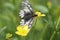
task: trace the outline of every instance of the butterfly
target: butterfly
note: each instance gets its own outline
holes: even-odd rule
[[[21,9],[19,15],[21,18],[20,26],[21,24],[21,26],[25,25],[29,25],[28,26],[30,29],[32,25],[34,20],[34,17],[38,15],[36,15],[35,16],[34,11],[28,0],[24,0],[22,3],[22,11]]]

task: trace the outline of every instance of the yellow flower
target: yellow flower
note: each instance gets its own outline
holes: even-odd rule
[[[27,25],[22,26],[18,25],[20,26],[17,26],[17,31],[14,33],[18,34],[16,35],[27,36],[27,34],[28,34],[30,30]]]
[[[36,12],[34,13],[38,16],[37,17],[43,16],[47,16],[45,14],[41,14],[41,12]]]
[[[12,37],[12,34],[8,33],[6,35],[6,39],[8,39]]]
[[[48,1],[47,4],[48,8],[51,8],[52,6],[52,2]]]

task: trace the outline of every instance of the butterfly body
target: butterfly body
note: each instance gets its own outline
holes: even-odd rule
[[[32,18],[37,16],[38,15],[28,13],[26,14],[25,15],[22,19],[26,20],[25,21],[25,22],[31,19]]]

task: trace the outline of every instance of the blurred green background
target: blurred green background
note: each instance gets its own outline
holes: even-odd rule
[[[45,14],[46,16],[45,17],[41,17],[37,19],[37,22],[36,20],[34,25],[33,23],[33,26],[31,30],[27,36],[25,37],[20,36],[15,34],[16,28],[19,24],[20,20],[21,20],[19,16],[19,12],[21,7],[21,4],[22,0],[0,0],[0,40],[60,40],[60,0],[29,0],[30,2],[30,3],[35,11],[40,11],[40,12]],[[9,39],[6,39],[6,34],[8,34],[7,38]],[[10,35],[11,37],[9,37]],[[12,33],[12,36],[11,35]]]

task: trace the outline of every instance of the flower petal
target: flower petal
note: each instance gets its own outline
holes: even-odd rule
[[[28,32],[29,34],[30,28],[29,30],[28,26],[22,26],[24,27],[18,26],[17,29],[18,30],[14,33],[18,34],[16,35],[27,36]]]

